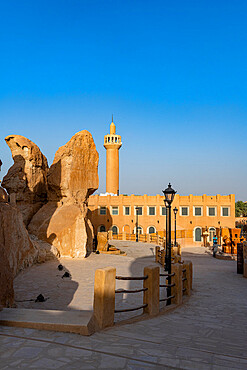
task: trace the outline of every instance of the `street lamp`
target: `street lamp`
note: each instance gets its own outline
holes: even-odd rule
[[[167,296],[170,297],[171,295],[171,205],[173,201],[176,191],[172,188],[170,182],[167,189],[163,190],[163,191],[165,198],[164,203],[165,201],[166,209],[166,227],[167,225],[166,234],[166,269],[168,273],[168,279]],[[167,306],[171,304],[171,301],[170,298],[167,302]]]
[[[136,242],[140,241],[138,239],[138,220],[139,208],[137,205],[135,209],[136,209]]]
[[[176,207],[173,209],[175,220],[175,225],[174,230],[175,236],[174,234],[175,238],[174,236],[174,243],[176,247],[176,218],[178,210]]]

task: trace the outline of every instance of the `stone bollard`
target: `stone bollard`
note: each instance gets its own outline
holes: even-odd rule
[[[183,276],[182,269],[183,269],[182,264],[176,263],[172,265],[172,274],[174,273],[175,275],[171,277],[171,284],[175,284],[175,286],[171,288],[171,295],[174,295],[175,297],[171,299],[171,303],[179,305],[182,304],[182,294],[183,296],[182,288],[183,284],[182,283],[182,274]]]
[[[144,268],[144,276],[148,276],[148,278],[147,279],[143,281],[143,288],[148,288],[146,289],[148,290],[144,291],[143,300],[143,304],[148,304],[148,306],[144,309],[144,313],[148,313],[150,315],[157,315],[159,312],[159,296],[160,274],[160,268],[157,266],[148,266]]]
[[[187,278],[186,279],[185,281],[184,279],[183,286],[185,289],[184,294],[189,296],[191,295],[192,283],[192,262],[188,261],[187,261],[183,263],[182,267],[186,270],[183,276]]]
[[[160,247],[156,246],[155,249],[155,262],[159,263],[159,259]]]
[[[165,249],[162,249],[161,252],[161,257],[160,262],[163,267],[165,264]]]
[[[115,297],[115,286],[116,268],[108,267],[109,268],[97,269],[95,273],[94,296],[94,317],[96,321],[96,325],[101,329],[115,325],[114,324]]]
[[[113,238],[113,233],[110,229],[108,232],[108,240],[112,240]]]
[[[181,256],[179,255],[175,255],[174,259],[174,263],[178,263],[181,262]]]
[[[243,242],[243,277],[247,278],[247,242]]]

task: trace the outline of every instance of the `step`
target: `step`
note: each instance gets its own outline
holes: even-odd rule
[[[49,330],[63,332],[74,333],[83,335],[87,336],[92,334],[95,332],[93,315],[93,311],[70,311],[48,310],[26,309],[8,308],[4,308],[0,313],[0,325],[9,326],[30,328],[34,329],[43,330]]]

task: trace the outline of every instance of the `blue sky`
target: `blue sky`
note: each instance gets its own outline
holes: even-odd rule
[[[15,1],[0,1],[0,157],[4,163],[2,167],[1,178],[12,164],[11,152],[3,140],[9,134],[19,134],[27,137],[36,143],[47,157],[50,165],[58,147],[65,144],[76,132],[86,129],[92,133],[100,156],[99,172],[100,180],[99,192],[105,192],[105,150],[103,146],[103,136],[108,133],[112,113],[123,143],[120,154],[120,192],[130,194],[157,194],[167,187],[169,180],[180,194],[236,194],[236,199],[247,200],[246,140],[247,134],[247,29],[246,22],[247,4],[246,0],[168,1],[125,0],[103,1],[84,0]]]

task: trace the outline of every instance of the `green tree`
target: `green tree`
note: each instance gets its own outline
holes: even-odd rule
[[[247,217],[247,203],[245,203],[242,201],[237,201],[235,205],[235,216],[238,217]]]

